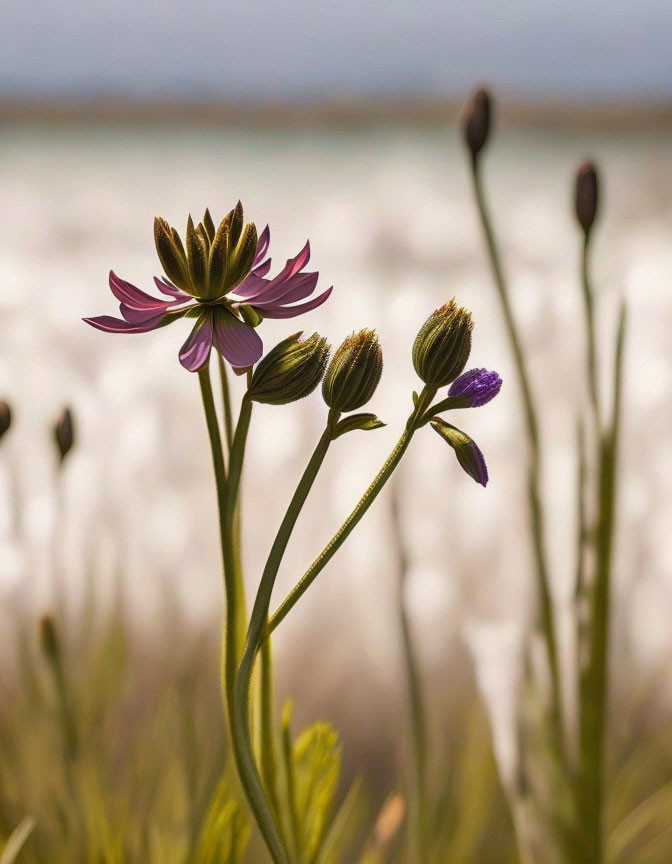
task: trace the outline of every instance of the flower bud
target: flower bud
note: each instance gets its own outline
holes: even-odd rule
[[[382,374],[383,364],[382,349],[375,331],[364,329],[348,337],[335,352],[325,374],[322,390],[324,400],[329,407],[341,412],[348,412],[361,407],[371,399],[379,383]]]
[[[481,87],[474,91],[469,100],[463,114],[463,135],[474,162],[487,142],[489,136],[491,124],[491,97],[488,90]]]
[[[62,412],[54,427],[54,436],[61,465],[74,445],[74,427],[72,414],[70,408],[65,408]]]
[[[454,299],[431,314],[421,328],[415,340],[412,353],[414,368],[421,379],[427,384],[438,388],[451,383],[463,370],[468,360],[471,349],[471,336],[473,325],[471,314],[463,307],[458,307]]]
[[[480,368],[476,368],[463,373],[453,382],[448,391],[449,398],[464,400],[464,407],[480,407],[492,400],[500,391],[503,381],[497,372]]]
[[[485,487],[488,482],[488,471],[482,452],[475,442],[464,432],[436,417],[431,423],[432,428],[453,448],[459,463],[465,472],[481,485]]]
[[[590,233],[597,214],[599,203],[599,181],[596,166],[592,161],[588,161],[581,165],[577,172],[575,187],[575,210],[577,218],[587,239]]]
[[[315,333],[307,339],[301,341],[299,332],[282,341],[263,357],[254,371],[247,395],[254,401],[267,404],[280,405],[296,401],[305,397],[314,391],[322,379],[328,360],[330,350],[326,339]]]
[[[2,439],[11,426],[12,418],[12,413],[9,404],[5,401],[0,401],[0,439]]]
[[[49,614],[45,614],[40,620],[39,625],[39,635],[41,648],[46,658],[53,662],[59,659],[60,651],[60,643],[53,616]]]

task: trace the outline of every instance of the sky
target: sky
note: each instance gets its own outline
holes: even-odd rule
[[[253,3],[232,3],[227,0],[114,0],[32,0],[3,0],[0,33],[0,95],[39,97],[119,96],[143,99],[219,97],[229,101],[307,100],[312,101],[369,97],[460,96],[476,82],[485,81],[507,93],[527,98],[672,98],[672,2],[668,0],[612,0],[489,0],[395,0],[263,0]]]

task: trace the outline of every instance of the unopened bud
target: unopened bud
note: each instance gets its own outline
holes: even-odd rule
[[[415,369],[420,378],[427,384],[438,388],[449,384],[463,371],[470,355],[473,324],[471,315],[464,307],[458,307],[454,299],[431,314],[419,331],[414,343],[412,355]]]
[[[465,472],[481,485],[485,487],[488,482],[488,472],[484,457],[479,447],[466,433],[436,417],[431,423],[432,428],[453,448],[459,463]]]
[[[60,643],[54,620],[52,615],[46,614],[40,619],[39,626],[39,635],[41,648],[46,658],[53,662],[59,659],[60,651]]]
[[[307,339],[300,340],[301,333],[297,333],[282,341],[263,357],[254,371],[247,395],[255,402],[277,405],[286,404],[304,398],[314,391],[322,379],[328,361],[330,349],[326,339],[315,333]]]
[[[5,401],[0,401],[0,438],[1,440],[10,428],[12,420],[12,413],[9,404]]]
[[[489,137],[491,125],[492,103],[489,91],[482,87],[473,92],[465,108],[463,116],[463,134],[465,142],[474,160],[478,157],[480,152],[486,144]]]
[[[61,464],[62,464],[68,454],[74,445],[74,429],[72,413],[69,408],[65,408],[62,412],[54,427],[54,436]]]
[[[577,218],[587,238],[590,233],[598,212],[599,200],[599,181],[596,166],[592,161],[588,161],[581,165],[577,172],[575,187],[575,210]]]
[[[383,364],[382,349],[375,331],[364,329],[348,337],[335,352],[325,374],[322,390],[324,400],[329,407],[341,412],[347,412],[360,408],[371,399],[379,383],[382,374]]]

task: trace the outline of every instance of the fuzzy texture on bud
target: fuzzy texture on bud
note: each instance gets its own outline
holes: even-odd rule
[[[11,426],[12,418],[12,413],[9,404],[5,401],[0,401],[0,440],[7,433]]]
[[[431,314],[421,328],[415,340],[412,353],[414,368],[421,379],[430,386],[441,387],[450,384],[464,369],[470,355],[473,323],[470,313],[463,307],[458,307],[454,299]]]
[[[247,395],[254,401],[267,404],[280,405],[296,401],[305,397],[314,391],[322,379],[328,361],[330,349],[327,340],[316,333],[304,340],[300,339],[301,333],[297,333],[282,341],[263,357],[254,371]]]
[[[61,464],[73,447],[75,438],[74,433],[74,424],[71,410],[65,407],[54,427],[54,436]]]
[[[483,406],[493,399],[500,391],[502,384],[502,380],[498,373],[481,368],[475,368],[461,374],[452,384],[448,392],[449,397],[464,400],[464,407],[474,408]]]
[[[323,399],[329,407],[341,412],[353,411],[365,405],[372,397],[380,381],[383,368],[383,356],[379,340],[374,330],[364,329],[347,337],[334,354],[325,375],[322,387]]]
[[[577,219],[583,230],[584,234],[588,237],[597,216],[599,204],[599,178],[595,164],[590,160],[581,165],[577,172],[575,187],[575,211]]]
[[[492,100],[488,90],[481,87],[474,91],[469,100],[463,114],[463,134],[465,142],[474,160],[476,159],[488,141],[491,126],[492,108]]]

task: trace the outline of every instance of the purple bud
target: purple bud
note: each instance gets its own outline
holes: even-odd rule
[[[591,161],[587,161],[579,167],[576,177],[575,188],[575,210],[577,218],[586,236],[589,235],[597,215],[599,203],[599,179],[595,164]]]
[[[478,483],[485,487],[489,480],[487,468],[483,454],[478,446],[466,433],[436,417],[431,423],[432,428],[452,447],[463,470]]]
[[[498,373],[481,368],[475,368],[465,372],[453,382],[448,392],[448,397],[458,397],[469,400],[467,407],[479,407],[491,401],[500,391],[502,384],[502,380]]]
[[[465,141],[473,159],[476,160],[481,151],[487,142],[490,133],[492,109],[492,100],[489,92],[485,87],[480,87],[472,94],[463,115],[463,133]]]

